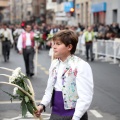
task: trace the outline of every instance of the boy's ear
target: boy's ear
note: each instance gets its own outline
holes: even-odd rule
[[[68,46],[68,50],[72,51],[70,50],[73,48],[72,44],[69,44]]]

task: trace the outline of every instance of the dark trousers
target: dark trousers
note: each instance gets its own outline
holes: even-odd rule
[[[9,60],[10,50],[10,45],[11,45],[10,41],[6,40],[7,41],[2,41],[2,53],[5,61]]]
[[[62,92],[61,91],[57,91],[53,90],[52,98],[51,103],[52,109],[52,113],[50,117],[50,120],[71,120],[73,116],[75,109],[73,109],[65,110],[64,107],[63,99]],[[80,120],[88,120],[88,118],[87,111],[82,117]]]
[[[34,73],[34,65],[33,61],[35,52],[34,49],[35,48],[30,47],[29,48],[23,49],[23,56],[25,64],[26,72],[26,73],[28,76],[33,73]]]
[[[68,116],[60,116],[55,114],[51,114],[51,116],[49,120],[72,120],[72,117]],[[80,120],[88,120],[88,116],[87,111],[82,117]]]
[[[89,60],[89,56],[90,57],[92,61],[94,59],[93,56],[93,43],[92,42],[90,43],[86,43],[86,59]],[[89,55],[90,53],[90,56]]]
[[[15,38],[14,41],[14,46],[16,51],[18,52],[17,44],[18,40],[18,38]]]

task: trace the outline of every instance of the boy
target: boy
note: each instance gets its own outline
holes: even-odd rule
[[[61,31],[55,34],[53,38],[53,46],[54,54],[57,59],[53,60],[53,61],[49,70],[49,77],[46,90],[42,100],[39,106],[38,105],[38,110],[35,114],[37,115],[35,116],[39,116],[41,113],[49,103],[51,103],[52,109],[50,120],[88,120],[87,111],[92,101],[93,93],[93,77],[91,69],[88,63],[84,61],[80,58],[74,55],[75,52],[78,39],[77,35],[72,31],[70,30],[61,30]]]

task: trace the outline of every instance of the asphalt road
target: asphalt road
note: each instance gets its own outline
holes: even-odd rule
[[[118,67],[118,65],[109,64],[108,62],[102,62],[99,60],[93,62],[89,62],[92,68],[93,72],[95,88],[94,89],[94,96],[93,101],[88,112],[89,118],[89,120],[120,120],[120,67]],[[38,55],[37,74],[31,79],[36,96],[35,95],[36,102],[39,102],[42,98],[44,91],[46,87],[48,75],[48,72],[51,60],[49,56],[48,55],[48,50],[41,50],[39,54]],[[24,120],[29,119],[33,120],[34,118],[28,113],[26,118],[22,118],[21,115],[20,105],[20,101],[13,101],[13,103],[10,102],[10,97],[4,93],[0,90],[0,120]],[[2,56],[0,56],[0,66],[9,68],[14,69],[18,67],[22,68],[23,73],[25,73],[25,71],[23,59],[22,55],[17,54],[12,48],[10,59],[9,63],[5,63],[2,58]],[[0,85],[0,88],[4,90],[8,91],[12,93],[13,88],[9,86],[4,85]],[[47,108],[46,112],[42,115],[45,120],[49,119],[50,112],[50,108]],[[12,73],[0,69],[0,74],[4,73],[5,74],[10,74]],[[8,78],[6,78],[2,76],[0,76],[0,81],[8,81]],[[79,56],[83,58],[83,59],[86,57],[76,54]]]

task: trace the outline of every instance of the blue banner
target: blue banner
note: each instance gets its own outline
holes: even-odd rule
[[[72,1],[70,2],[64,2],[64,11],[66,12],[70,12],[70,9],[74,7],[74,3]]]
[[[102,2],[104,3],[93,4],[91,7],[93,13],[96,12],[106,11],[107,7],[107,6],[106,2]]]

